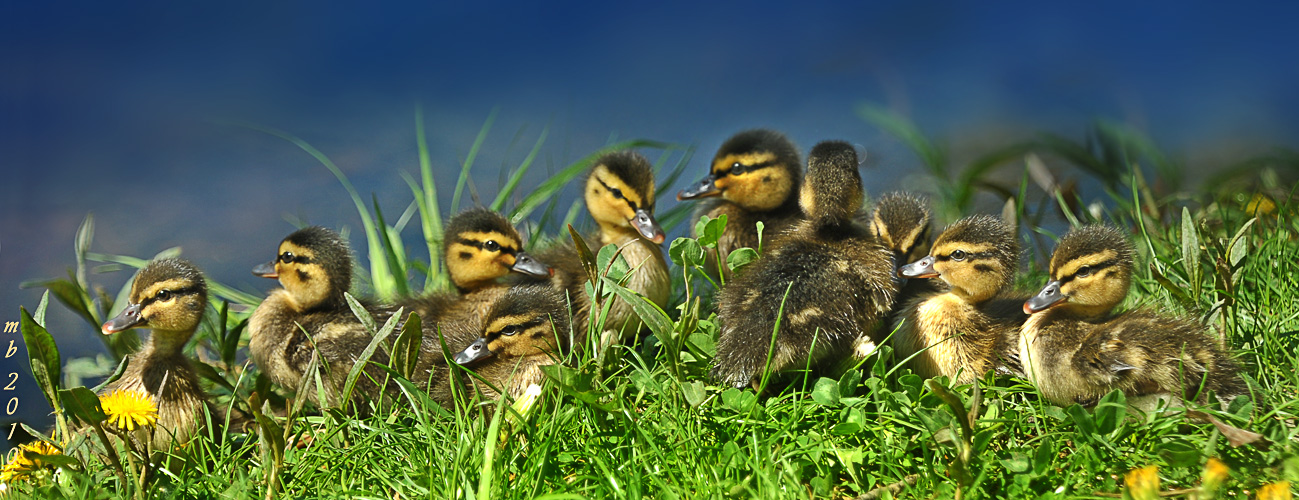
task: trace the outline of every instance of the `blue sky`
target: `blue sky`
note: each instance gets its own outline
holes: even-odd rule
[[[475,185],[485,198],[494,196],[501,166],[517,164],[544,127],[550,134],[532,182],[618,136],[694,144],[701,148],[682,183],[703,173],[705,159],[731,132],[763,125],[787,131],[804,149],[821,139],[842,138],[861,144],[874,159],[865,174],[870,191],[915,186],[916,159],[852,112],[861,101],[884,104],[912,117],[929,133],[959,146],[1001,141],[1046,129],[1079,138],[1094,118],[1131,123],[1195,166],[1210,167],[1215,154],[1233,147],[1299,146],[1299,55],[1292,33],[1296,4],[1189,2],[887,2],[787,6],[784,2],[555,4],[542,2],[367,5],[305,2],[196,5],[184,2],[7,2],[0,7],[0,167],[0,316],[16,320],[18,305],[34,306],[40,293],[16,287],[23,280],[61,275],[72,262],[72,234],[89,211],[99,220],[94,251],[146,256],[177,244],[216,280],[257,291],[271,288],[248,273],[292,227],[285,214],[327,226],[357,228],[360,220],[336,180],[310,157],[279,139],[228,124],[241,121],[281,129],[304,138],[333,158],[364,194],[375,193],[389,213],[403,210],[411,198],[397,171],[416,169],[413,110],[422,104],[440,187],[449,191],[456,169],[492,108],[501,110],[475,171]],[[92,329],[54,307],[49,320],[67,359],[100,351]],[[19,414],[35,419],[38,396],[29,392]],[[115,288],[127,277],[119,273],[92,278]]]

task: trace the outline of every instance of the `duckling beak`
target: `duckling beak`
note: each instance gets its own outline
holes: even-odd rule
[[[915,279],[922,278],[931,278],[938,277],[939,274],[933,267],[935,260],[933,256],[927,256],[921,260],[899,267],[897,273],[899,277]]]
[[[539,278],[545,278],[553,275],[553,270],[530,255],[524,252],[519,252],[515,254],[515,261],[511,268],[512,271]]]
[[[131,304],[118,314],[118,315],[104,323],[101,328],[101,332],[105,335],[116,333],[139,325],[146,322],[141,313],[143,305],[137,304]]]
[[[678,201],[707,197],[716,196],[720,195],[722,191],[715,185],[716,175],[710,175],[680,191],[677,196]]]
[[[259,265],[252,269],[252,273],[257,276],[267,278],[279,278],[275,268],[276,261],[272,261],[270,262]]]
[[[649,212],[643,208],[635,211],[635,216],[630,221],[637,231],[645,238],[657,244],[661,244],[665,239],[665,234],[657,222]]]
[[[1031,314],[1045,310],[1049,308],[1063,303],[1066,298],[1061,292],[1061,282],[1057,280],[1051,281],[1036,295],[1027,300],[1024,304],[1023,309],[1026,314]]]
[[[460,352],[454,355],[453,361],[460,365],[466,365],[475,361],[493,356],[495,354],[488,349],[488,339],[485,337],[481,337]]]

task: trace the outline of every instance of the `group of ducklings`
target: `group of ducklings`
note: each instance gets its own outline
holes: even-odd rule
[[[920,375],[968,383],[992,369],[1028,376],[1047,399],[1058,404],[1089,403],[1117,387],[1132,396],[1165,394],[1190,399],[1208,389],[1225,398],[1245,391],[1223,346],[1195,322],[1144,310],[1113,315],[1112,310],[1128,293],[1134,250],[1118,230],[1100,225],[1078,229],[1064,236],[1051,262],[1051,282],[1033,297],[1010,291],[1019,256],[1015,227],[990,216],[972,216],[950,225],[930,247],[930,213],[921,198],[897,193],[881,197],[869,213],[862,212],[864,194],[855,147],[839,140],[822,142],[810,150],[805,173],[795,144],[779,132],[752,129],[735,135],[718,149],[706,178],[680,192],[678,200],[706,198],[696,214],[729,217],[727,228],[709,259],[717,259],[740,247],[759,248],[758,221],[766,227],[765,256],[731,275],[716,299],[720,331],[712,375],[725,385],[756,387],[765,374],[809,367],[822,368],[866,356],[885,341]],[[574,245],[558,245],[534,254],[523,251],[523,238],[504,216],[487,209],[471,209],[455,216],[447,223],[442,254],[454,289],[394,303],[359,302],[381,325],[400,311],[419,313],[424,334],[412,379],[441,404],[452,405],[456,393],[519,394],[542,379],[540,367],[557,362],[572,349],[604,350],[641,332],[642,322],[630,304],[613,297],[606,314],[594,309],[584,287],[589,278]],[[322,405],[346,405],[345,379],[374,338],[343,295],[351,288],[352,255],[345,240],[329,228],[306,227],[282,239],[272,261],[252,269],[254,274],[279,281],[249,319],[249,357],[272,382]],[[105,335],[137,326],[154,330],[146,346],[133,356],[124,375],[104,390],[133,389],[147,393],[158,407],[158,424],[150,431],[154,450],[182,444],[198,432],[208,402],[182,349],[202,320],[208,290],[199,269],[182,259],[154,260],[137,274],[126,309],[103,325]],[[662,250],[663,232],[654,219],[655,187],[651,164],[638,153],[623,151],[600,156],[582,183],[584,202],[599,228],[587,246],[617,245],[630,270],[623,285],[664,309],[668,305],[670,281]],[[387,349],[377,349],[363,369],[351,397],[377,399],[396,388],[386,381]],[[476,377],[454,377],[453,362],[475,372]]]
[[[946,376],[957,383],[972,383],[990,370],[1026,376],[1046,399],[1059,405],[1092,404],[1116,388],[1147,409],[1162,401],[1205,400],[1211,392],[1226,401],[1247,390],[1226,347],[1199,322],[1146,309],[1114,313],[1129,291],[1136,252],[1120,230],[1099,224],[1074,229],[1062,238],[1050,262],[1051,281],[1036,295],[1020,294],[1012,289],[1020,255],[1016,227],[996,217],[978,214],[955,221],[929,245],[930,213],[921,198],[895,192],[881,197],[869,213],[862,212],[863,189],[855,149],[847,142],[821,142],[810,151],[805,174],[799,175],[797,151],[782,134],[759,129],[734,136],[716,155],[708,178],[680,193],[680,200],[712,195],[718,200],[702,209],[708,216],[728,215],[728,224],[750,229],[760,220],[772,237],[763,258],[737,273],[720,292],[717,305],[720,330],[712,375],[720,382],[738,387],[759,386],[764,375],[804,368],[827,370],[869,354],[884,341],[922,377]],[[719,249],[758,245],[757,235],[743,230],[724,236]]]

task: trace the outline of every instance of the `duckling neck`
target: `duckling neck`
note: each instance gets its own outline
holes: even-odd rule
[[[612,224],[600,222],[600,242],[601,246],[612,244],[620,246],[628,242],[640,239],[640,235],[634,229]]]
[[[193,335],[194,330],[182,331],[176,331],[158,330],[156,329],[151,332],[147,345],[142,349],[138,355],[142,358],[157,357],[167,357],[180,356],[184,346]]]

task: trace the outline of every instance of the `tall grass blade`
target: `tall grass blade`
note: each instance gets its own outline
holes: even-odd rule
[[[549,127],[543,129],[532,149],[517,169],[512,174],[503,188],[498,192],[497,196],[490,205],[490,209],[500,212],[509,197],[517,187],[523,176],[529,169],[547,138]]]
[[[499,112],[499,108],[494,108],[490,113],[480,130],[463,164],[453,195],[451,208],[452,214],[460,211],[460,206],[461,196],[469,176],[469,172],[483,143],[495,120]]]

